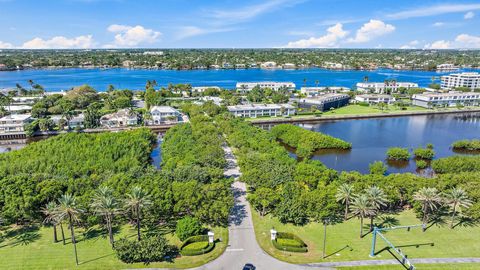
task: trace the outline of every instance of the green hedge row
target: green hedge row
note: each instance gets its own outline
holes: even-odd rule
[[[283,232],[278,232],[277,235],[277,240],[272,240],[272,245],[273,243],[274,247],[280,250],[285,251],[303,253],[308,252],[308,249],[306,244],[297,236],[291,233]],[[293,240],[298,243],[292,244],[288,244],[288,242],[289,241],[280,243],[279,239],[286,239]]]
[[[204,254],[208,253],[214,249],[215,245],[215,243],[208,243],[208,244],[205,248],[199,249],[185,249],[188,245],[197,242],[208,242],[208,236],[206,235],[200,235],[198,236],[193,236],[189,238],[184,241],[180,248],[180,254],[184,256],[195,256]]]

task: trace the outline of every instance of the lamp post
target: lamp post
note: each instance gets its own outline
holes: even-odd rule
[[[326,220],[325,218],[323,222],[324,226],[324,233],[323,250],[323,254],[322,258],[323,260],[326,256],[326,244],[327,230],[327,226],[329,222],[329,221],[328,217]]]

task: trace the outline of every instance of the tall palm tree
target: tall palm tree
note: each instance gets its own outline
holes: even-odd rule
[[[46,224],[50,224],[53,226],[54,238],[54,243],[56,243],[58,242],[57,231],[57,221],[55,218],[55,211],[57,207],[57,205],[54,201],[50,201],[52,202],[47,203],[45,207],[42,210],[42,212],[45,216],[44,223]]]
[[[348,184],[344,183],[337,189],[336,198],[337,202],[340,202],[345,205],[344,219],[347,220],[350,203],[350,202],[355,195],[353,186]]]
[[[364,237],[363,236],[363,222],[365,217],[372,215],[374,211],[366,194],[362,194],[362,195],[355,197],[351,204],[350,209],[355,216],[359,217],[361,221],[360,224],[360,238]]]
[[[54,213],[55,219],[59,221],[67,220],[69,224],[71,234],[71,238],[74,248],[76,263],[78,266],[78,256],[77,252],[75,236],[74,231],[74,222],[78,222],[80,213],[83,211],[77,206],[76,199],[73,195],[69,194],[63,194],[58,200],[58,205]]]
[[[149,196],[146,191],[144,191],[140,186],[136,186],[127,194],[127,198],[125,204],[128,210],[136,220],[137,234],[137,238],[139,242],[141,239],[140,229],[141,227],[141,215],[142,209],[149,207],[152,203]]]
[[[455,188],[448,192],[445,196],[445,201],[446,203],[450,208],[452,212],[450,228],[453,228],[453,225],[455,217],[457,212],[461,212],[462,208],[469,208],[472,204],[473,203],[468,197],[468,195],[466,191],[465,191],[461,188]]]
[[[376,186],[373,186],[368,189],[367,190],[367,195],[369,202],[373,209],[373,212],[371,216],[370,214],[370,231],[373,231],[373,221],[374,219],[378,214],[382,206],[386,206],[387,200],[386,196],[382,189],[381,189]]]
[[[113,223],[114,216],[120,212],[120,202],[114,197],[112,188],[107,187],[101,187],[96,193],[94,197],[91,205],[97,215],[102,216],[105,220],[109,236],[110,243],[114,248]]]
[[[418,191],[414,193],[413,198],[415,200],[421,203],[422,204],[422,208],[423,216],[422,222],[425,229],[425,226],[428,221],[428,217],[429,211],[432,211],[438,208],[438,206],[441,202],[441,198],[436,188],[430,188],[424,187]]]

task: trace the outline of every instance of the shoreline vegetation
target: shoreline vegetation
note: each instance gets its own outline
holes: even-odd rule
[[[337,138],[318,132],[310,131],[294,125],[286,124],[281,124],[273,127],[270,131],[274,138],[281,141],[291,147],[295,148],[298,156],[302,158],[308,158],[316,151],[320,149],[351,149],[352,145],[349,143]]]

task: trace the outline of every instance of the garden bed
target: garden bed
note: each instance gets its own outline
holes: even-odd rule
[[[272,241],[273,246],[278,249],[284,251],[293,252],[304,253],[308,252],[308,249],[306,244],[297,236],[291,233],[282,232],[278,232],[277,235],[277,239]]]

